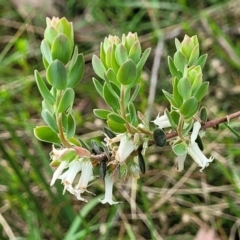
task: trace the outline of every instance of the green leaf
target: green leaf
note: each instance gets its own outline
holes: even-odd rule
[[[52,105],[44,99],[42,102],[42,110],[46,110],[44,109],[48,110],[48,111],[52,116],[55,112],[55,110],[53,105]]]
[[[137,71],[141,70],[145,64],[149,55],[151,51],[151,48],[149,48],[145,50],[142,55],[138,63],[137,64]]]
[[[105,83],[103,87],[103,91],[104,99],[109,106],[112,107],[113,110],[116,111],[120,108],[119,101],[119,99],[114,96],[109,89],[106,83]],[[112,85],[113,86],[114,86],[113,82]],[[115,86],[117,89],[116,85]]]
[[[181,47],[181,45],[180,41],[176,38],[175,39],[175,44],[177,51],[180,51]]]
[[[51,51],[53,60],[59,59],[57,60],[61,61],[64,65],[65,64],[70,60],[72,53],[72,46],[69,40],[64,34],[60,33],[54,40],[52,45],[51,47]]]
[[[117,133],[122,133],[126,132],[126,127],[122,124],[120,124],[110,119],[108,119],[107,122],[108,125],[111,130]]]
[[[192,51],[188,62],[188,66],[196,65],[196,63],[199,57],[199,44],[197,44]]]
[[[52,57],[50,48],[46,40],[42,40],[40,48],[42,54],[44,59],[46,60],[49,65],[52,61]]]
[[[34,134],[36,138],[42,141],[51,143],[56,144],[61,144],[61,142],[59,138],[58,137],[57,133],[53,131],[50,127],[46,126],[39,126],[35,128],[34,129]]]
[[[101,78],[104,79],[104,75],[106,71],[106,69],[103,64],[101,60],[94,54],[92,58],[92,64],[94,72]]]
[[[180,107],[178,105],[175,101],[173,95],[168,92],[164,90],[162,90],[165,96],[173,107],[178,108]]]
[[[177,156],[183,155],[187,153],[187,147],[185,143],[178,143],[180,144],[173,145],[172,148],[173,152],[177,155],[179,155]]]
[[[171,113],[167,110],[169,109],[165,109],[165,112],[170,123],[172,127],[176,129],[178,126],[178,121],[176,122],[172,117],[171,115],[172,111]]]
[[[172,58],[169,56],[168,57],[168,64],[170,72],[173,77],[177,77],[179,79],[184,75],[179,71],[177,69],[174,63]]]
[[[118,44],[116,47],[115,52],[115,56],[116,60],[119,65],[120,66],[128,60],[128,54],[126,49],[124,45],[121,43],[122,44]]]
[[[42,109],[41,115],[43,119],[46,123],[54,132],[58,133],[58,127],[56,123],[56,121],[52,115],[47,111],[49,110],[44,109],[43,111]]]
[[[194,92],[195,93],[198,91],[202,84],[202,74],[199,74],[194,80],[193,84],[192,85],[192,93],[194,96]]]
[[[129,99],[129,103],[132,103],[136,98],[137,97],[140,90],[140,84],[136,85],[136,87],[132,95],[130,101]]]
[[[120,84],[119,86],[113,83],[114,82],[110,83],[110,82],[106,75],[105,76],[105,83],[107,86],[112,95],[116,98],[119,99],[120,93]],[[113,89],[112,85],[116,87]]]
[[[93,112],[98,118],[103,119],[107,119],[108,114],[112,112],[111,111],[103,109],[94,109]]]
[[[183,75],[185,66],[187,64],[187,60],[185,56],[184,56],[182,52],[178,51],[174,54],[174,64],[178,71],[179,70]]]
[[[67,121],[68,119],[67,133],[67,137],[68,139],[74,136],[76,129],[76,122],[74,117],[71,112],[69,115],[68,113]]]
[[[64,92],[60,100],[57,111],[58,113],[65,112],[69,107],[71,108],[73,104],[74,100],[75,94],[74,90],[71,88],[67,88]]]
[[[122,125],[126,123],[125,119],[124,119],[118,114],[114,113],[110,113],[110,115],[109,113],[107,117],[110,121],[111,120],[117,123],[122,124]]]
[[[71,56],[71,60],[68,64],[68,67],[67,67],[69,71],[72,69],[75,64],[77,60],[79,55],[80,55],[82,54],[78,54],[78,48],[79,47],[75,46],[72,57]]]
[[[130,122],[133,126],[137,126],[138,124],[138,118],[137,116],[135,107],[133,103],[131,103],[128,105],[128,109],[130,116]]]
[[[184,114],[185,119],[192,117],[197,111],[198,107],[198,103],[197,99],[193,96],[189,98],[189,99],[185,101],[180,109],[180,112],[183,116]]]
[[[84,72],[85,64],[83,54],[79,54],[77,57],[77,59],[74,65],[70,70],[68,73],[68,77],[67,86],[73,88],[81,81],[84,74]]]
[[[191,84],[190,80],[186,77],[182,77],[179,81],[178,86],[178,90],[183,99],[186,100],[190,97],[192,93]]]
[[[104,98],[103,91],[103,87],[99,82],[98,80],[93,77],[92,79],[94,84],[95,88],[101,97]]]
[[[206,54],[202,55],[201,55],[198,60],[197,59],[196,65],[200,65],[201,69],[202,67],[202,70],[205,65],[207,58],[208,55]]]
[[[46,74],[47,79],[51,85],[55,87],[55,88],[59,90],[63,90],[66,88],[67,84],[67,72],[65,67],[63,63],[58,60],[54,60],[49,66],[47,69]]]
[[[55,38],[58,34],[57,30],[53,27],[51,26],[47,26],[44,32],[44,39],[46,39],[46,40],[50,46],[51,46]]]
[[[135,63],[130,59],[123,64],[121,66],[117,74],[117,78],[120,83],[124,85],[128,85],[132,83],[135,79],[137,75],[137,69]]]
[[[139,62],[142,51],[141,46],[139,41],[136,41],[132,46],[130,49],[129,54],[129,58],[131,58],[135,63],[136,65]]]
[[[203,99],[206,94],[208,90],[209,84],[209,82],[203,82],[201,86],[195,94],[194,92],[194,96],[197,100],[199,102]]]
[[[180,108],[183,102],[183,99],[179,92],[178,88],[179,78],[178,80],[175,76],[173,79],[173,84],[172,82],[173,86],[173,97],[176,104],[178,108]]]
[[[106,77],[110,82],[114,82],[119,88],[120,86],[120,84],[117,80],[117,76],[115,72],[112,68],[110,68],[107,70]]]
[[[55,100],[53,96],[50,92],[46,85],[45,84],[38,71],[36,69],[34,72],[35,78],[39,91],[43,98],[44,99],[49,103],[52,105],[55,103]]]

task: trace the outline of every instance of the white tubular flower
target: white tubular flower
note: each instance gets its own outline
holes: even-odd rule
[[[188,153],[199,166],[203,168],[200,169],[201,173],[203,169],[209,165],[209,162],[212,162],[214,158],[212,156],[208,159],[203,153],[200,149],[198,145],[195,141],[196,141],[198,135],[201,128],[201,126],[200,122],[195,122],[193,126],[193,130],[191,136],[191,142],[188,147],[187,149]]]
[[[151,121],[156,125],[161,129],[166,128],[171,126],[171,125],[165,112],[164,111],[164,115],[160,116],[159,115],[161,114],[158,114],[158,115],[154,121]]]
[[[71,189],[73,188],[72,185],[77,174],[77,173],[81,171],[82,167],[82,165],[79,160],[75,160],[71,162],[70,161],[68,168],[69,166],[68,170],[66,170],[61,176],[57,177],[62,180],[62,184],[64,184],[64,190],[63,192],[64,194],[67,189],[70,193],[72,191]]]
[[[200,169],[201,173],[203,169],[209,165],[209,162],[212,162],[214,158],[211,156],[209,159],[207,158],[206,157],[200,149],[197,143],[195,141],[194,143],[190,143],[188,149],[187,147],[188,153],[197,164],[201,167],[203,167]]]
[[[61,162],[57,169],[56,169],[54,173],[51,181],[50,186],[54,185],[55,182],[59,177],[62,173],[65,168],[67,168],[67,167],[69,163],[66,161],[62,161],[64,162]]]
[[[91,161],[84,161],[82,164],[82,172],[79,182],[76,187],[75,189],[77,190],[81,190],[81,192],[87,191],[86,190],[86,189],[91,178],[93,174],[93,170],[92,172],[93,167]]]
[[[177,159],[178,166],[177,167],[177,171],[181,172],[184,168],[184,164],[187,154],[182,154],[184,155],[178,155],[176,161]]]
[[[128,139],[126,135],[123,135],[121,139],[120,144],[118,150],[116,154],[116,160],[120,162],[120,163],[124,162],[127,158],[137,147],[137,146],[133,144],[133,142]]]
[[[118,202],[114,202],[112,199],[113,182],[113,178],[112,175],[108,175],[108,173],[105,177],[105,196],[103,200],[98,199],[102,204],[109,203],[111,205],[120,203]]]

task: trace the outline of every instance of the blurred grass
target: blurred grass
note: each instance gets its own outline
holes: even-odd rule
[[[157,44],[159,30],[164,41],[155,99],[151,117],[153,118],[168,105],[160,89],[168,89],[170,78],[166,58],[174,53],[174,37],[183,38],[184,34],[198,35],[202,51],[210,54],[203,77],[210,82],[210,92],[204,103],[209,109],[210,119],[239,110],[240,102],[240,37],[240,4],[238,0],[226,1],[215,0],[195,1],[180,0],[176,1],[132,1],[126,0],[102,1],[63,1],[53,2],[49,11],[32,9],[29,15],[23,14],[12,1],[2,0],[0,4],[0,148],[1,175],[0,180],[0,239],[82,239],[166,239],[170,240],[185,239],[193,239],[200,228],[213,228],[221,239],[240,239],[239,233],[240,199],[239,193],[240,179],[240,146],[239,139],[223,125],[217,131],[210,128],[204,141],[206,153],[215,157],[214,161],[202,174],[190,158],[186,165],[185,170],[180,173],[176,172],[173,153],[168,152],[168,146],[164,149],[149,149],[147,160],[147,171],[137,183],[129,181],[118,183],[114,192],[116,199],[123,202],[117,206],[99,205],[98,200],[103,192],[103,183],[99,181],[91,187],[97,196],[86,204],[78,201],[68,194],[62,195],[62,186],[58,183],[55,187],[49,188],[52,171],[49,166],[49,154],[51,146],[38,142],[33,135],[33,128],[43,123],[40,116],[41,99],[33,79],[33,69],[43,70],[39,48],[45,25],[45,17],[56,11],[74,22],[76,41],[80,50],[85,54],[86,66],[86,73],[81,85],[77,88],[75,106],[79,136],[88,140],[90,136],[101,139],[100,132],[104,123],[93,117],[92,109],[105,105],[94,92],[92,82],[91,55],[97,51],[103,38],[109,34],[121,34],[129,31],[138,32],[143,48],[152,47],[151,57],[146,65],[140,95],[136,102],[140,111],[144,112],[148,104],[147,100],[154,57],[154,50]],[[230,124],[236,132],[240,133],[239,118]],[[28,9],[22,0],[20,5]]]

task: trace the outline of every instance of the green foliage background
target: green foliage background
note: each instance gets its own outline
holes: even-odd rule
[[[167,65],[167,56],[175,53],[174,38],[183,39],[184,34],[193,35],[197,34],[201,45],[202,53],[208,53],[209,57],[204,72],[204,79],[210,82],[210,92],[203,102],[208,109],[210,119],[240,110],[240,4],[239,0],[223,1],[219,0],[189,1],[185,0],[147,1],[114,0],[53,2],[47,9],[32,9],[26,14],[7,0],[1,0],[0,5],[0,239],[64,239],[68,240],[81,239],[193,239],[200,228],[213,228],[220,239],[240,239],[240,147],[239,140],[222,124],[218,130],[208,129],[204,143],[205,152],[215,157],[214,162],[201,174],[192,159],[188,159],[184,171],[179,173],[175,171],[174,155],[168,149],[150,148],[146,159],[148,172],[137,182],[126,181],[117,184],[114,192],[115,198],[123,203],[113,206],[103,205],[97,202],[104,190],[104,184],[99,179],[90,190],[97,194],[86,204],[78,201],[69,194],[62,195],[62,187],[59,183],[50,188],[49,183],[53,172],[49,165],[50,145],[39,142],[33,135],[33,127],[43,124],[40,116],[41,106],[41,98],[33,78],[34,69],[42,70],[43,66],[39,49],[45,26],[45,17],[57,12],[60,17],[64,16],[74,23],[76,43],[85,56],[86,68],[84,79],[76,89],[76,99],[74,107],[77,119],[77,132],[80,138],[88,141],[91,137],[101,140],[104,123],[93,116],[92,109],[106,107],[100,98],[96,93],[91,80],[94,75],[91,66],[91,56],[98,51],[100,43],[107,34],[120,35],[129,31],[138,32],[143,48],[152,47],[152,52],[144,70],[142,85],[137,102],[140,111],[144,112],[148,105],[147,100],[151,83],[151,72],[159,36],[164,40],[155,98],[151,118],[153,119],[168,106],[161,89],[170,89],[170,76]],[[229,124],[239,133],[239,118]],[[21,5],[26,11],[31,5],[25,5],[22,1]]]

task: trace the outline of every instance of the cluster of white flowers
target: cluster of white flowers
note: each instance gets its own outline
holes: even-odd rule
[[[87,201],[82,195],[85,191],[86,192],[92,193],[87,190],[90,181],[94,179],[93,174],[93,167],[92,163],[90,159],[90,152],[84,151],[85,156],[79,156],[81,152],[76,148],[72,148],[56,149],[53,145],[53,149],[51,153],[51,157],[52,161],[51,166],[56,168],[51,181],[50,185],[53,186],[57,179],[60,179],[64,186],[63,195],[67,191],[76,196],[78,200]],[[116,142],[120,142],[117,150],[115,153],[115,159],[111,162],[107,163],[109,164],[122,165],[129,156],[138,146],[125,134],[120,134],[114,139],[107,139],[107,143],[111,148]],[[110,205],[119,203],[112,200],[112,193],[116,170],[115,172],[108,171],[104,179],[105,183],[105,198],[99,201],[104,204],[109,203]],[[135,164],[130,166],[129,171],[134,178],[139,178],[140,174],[139,168],[137,164]],[[75,153],[70,155],[71,152]]]
[[[200,171],[201,171],[206,167],[208,166],[210,162],[212,162],[214,158],[212,156],[209,158],[206,157],[199,147],[197,142],[196,141],[197,137],[200,133],[201,126],[200,122],[196,121],[193,125],[193,128],[189,143],[187,147],[187,153],[182,155],[178,155],[177,157],[178,167],[178,171],[182,171],[184,168],[184,163],[186,159],[187,154],[191,156],[194,161],[201,167]],[[158,115],[156,119],[152,122],[155,124],[160,128],[162,129],[164,128],[171,127],[171,125],[165,112],[164,115],[160,116]]]
[[[64,186],[63,194],[66,190],[77,197],[78,200],[87,201],[86,199],[81,196],[81,194],[85,192],[89,192],[87,189],[89,181],[93,178],[93,167],[91,162],[89,158],[85,157],[78,157],[76,153],[75,156],[72,160],[66,159],[64,159],[65,156],[72,151],[76,151],[73,149],[68,148],[60,149],[55,149],[53,145],[53,149],[51,155],[52,160],[56,165],[56,162],[60,163],[53,175],[50,185],[52,186],[55,182],[59,178]],[[80,177],[77,175],[79,175],[80,171],[81,173]],[[77,180],[78,176],[79,177],[78,182]],[[76,182],[77,184],[74,183]]]

